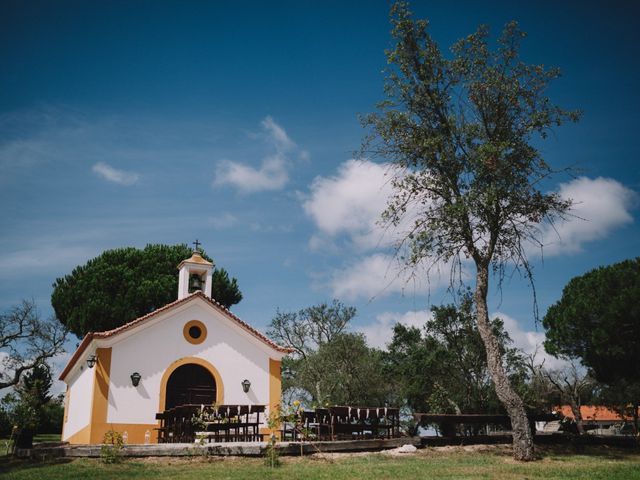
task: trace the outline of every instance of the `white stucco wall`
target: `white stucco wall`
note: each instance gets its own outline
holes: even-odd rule
[[[79,368],[72,373],[67,380],[68,384],[68,389],[67,420],[64,424],[63,433],[64,431],[64,441],[88,425],[90,421],[92,392],[94,385],[95,369],[90,369],[81,364],[82,370]]]
[[[209,306],[201,299],[179,307],[166,314],[162,314],[138,328],[131,334],[119,336],[112,344],[110,383],[107,418],[107,423],[147,424],[156,423],[155,416],[159,409],[161,379],[172,363],[184,357],[197,357],[205,360],[214,366],[220,374],[224,388],[223,402],[229,404],[269,404],[269,348],[224,315]],[[191,320],[200,320],[207,327],[207,337],[203,343],[196,345],[189,343],[183,336],[184,325]],[[143,376],[137,388],[132,386],[130,376],[134,371]],[[249,393],[243,393],[241,382],[246,378],[252,382]]]

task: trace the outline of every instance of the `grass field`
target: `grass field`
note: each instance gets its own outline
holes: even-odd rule
[[[540,450],[540,460],[525,464],[516,462],[511,458],[509,447],[444,447],[423,449],[414,454],[402,456],[382,453],[318,455],[303,458],[282,457],[282,467],[271,469],[265,466],[261,458],[192,458],[130,459],[114,465],[105,465],[98,459],[83,459],[42,462],[25,462],[5,458],[0,465],[0,476],[4,479],[64,479],[87,478],[92,480],[111,479],[134,479],[151,478],[155,480],[206,479],[284,479],[292,480],[317,479],[337,480],[346,479],[431,479],[592,479],[597,480],[640,479],[640,452],[619,450],[604,447],[590,448],[578,453],[566,447]]]
[[[61,442],[61,434],[57,434],[39,434],[35,435],[33,439],[34,443],[53,442]],[[8,437],[0,437],[0,457],[10,450],[13,444],[13,440]]]
[[[48,442],[60,442],[61,440],[61,435],[62,434],[59,433],[55,434],[39,434],[35,435],[33,440],[35,443]]]

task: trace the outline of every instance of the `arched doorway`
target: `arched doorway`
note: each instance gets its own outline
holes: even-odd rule
[[[207,369],[200,365],[192,363],[187,363],[176,368],[169,377],[166,384],[166,395],[165,410],[179,405],[190,404],[195,404],[212,405],[216,400],[217,387],[214,376]]]

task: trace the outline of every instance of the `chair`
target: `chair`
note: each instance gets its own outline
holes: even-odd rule
[[[329,409],[323,408],[316,408],[315,411],[315,427],[314,433],[317,439],[321,441],[330,439],[331,435],[331,417]]]
[[[331,420],[331,436],[332,440],[337,440],[346,439],[347,437],[351,438],[352,434],[350,412],[350,407],[337,406],[329,408]]]

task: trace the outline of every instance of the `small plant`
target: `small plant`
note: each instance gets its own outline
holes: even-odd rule
[[[9,439],[5,440],[4,441],[5,451],[5,455],[9,455],[9,454],[14,452],[15,448],[16,440],[18,429],[18,427],[14,425],[11,431],[11,433]]]
[[[209,408],[205,408],[205,406],[201,405],[200,411],[194,414],[191,418],[191,422],[195,430],[204,430],[208,422],[214,421],[218,421],[218,408],[216,402],[213,402]]]
[[[279,458],[279,452],[277,446],[277,438],[275,432],[279,427],[282,421],[282,418],[280,414],[280,407],[279,405],[270,412],[267,418],[267,425],[272,432],[265,452],[265,465],[271,468],[275,468],[280,466],[281,462]]]
[[[283,424],[288,424],[292,426],[293,430],[293,440],[299,438],[300,456],[304,455],[305,440],[311,438],[311,431],[305,428],[304,413],[306,411],[299,400],[294,400],[291,405],[284,409],[279,406],[269,413],[267,422],[270,429],[274,432]],[[266,458],[265,463],[269,466],[278,466],[279,462],[277,458],[279,454],[276,445],[277,440],[275,434],[272,434],[265,453]],[[270,459],[275,459],[272,463]]]
[[[286,411],[282,413],[281,420],[292,425],[293,429],[293,441],[297,437],[300,442],[300,455],[303,456],[304,452],[304,442],[312,437],[312,433],[309,429],[305,427],[305,421],[304,416],[305,410],[300,401],[298,400],[294,400],[291,406],[288,407]]]
[[[195,440],[193,446],[187,449],[187,456],[195,458],[197,457],[208,458],[210,457],[210,452],[208,448],[206,448],[207,439],[206,435],[196,433]]]
[[[111,429],[105,433],[100,453],[100,457],[103,463],[110,464],[121,462],[122,451],[124,444],[123,435]]]
[[[198,431],[202,430],[206,427],[206,423],[205,423],[208,419],[206,418],[206,414],[205,414],[199,413],[201,414],[194,414],[191,418],[191,422],[195,430]]]
[[[265,465],[271,468],[275,468],[281,466],[280,455],[277,446],[277,442],[276,435],[272,433],[269,441],[266,448],[265,455]]]

